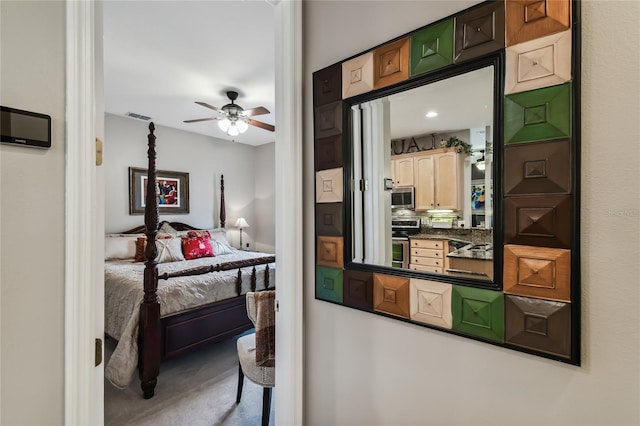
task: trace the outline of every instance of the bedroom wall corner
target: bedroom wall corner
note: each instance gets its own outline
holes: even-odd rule
[[[253,249],[259,251],[270,253],[275,253],[275,142],[255,147],[254,151],[255,171],[255,206],[254,211],[255,231],[253,236],[255,241]]]
[[[61,246],[64,240],[65,216],[65,1],[1,1],[0,6],[0,81],[2,105],[47,114],[52,117],[52,147],[46,150],[0,145],[0,254],[0,334],[2,338],[0,361],[1,380],[0,389],[0,424],[64,424],[64,418],[64,285],[64,251]]]

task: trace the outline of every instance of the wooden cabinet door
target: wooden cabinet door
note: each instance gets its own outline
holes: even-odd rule
[[[412,157],[407,157],[409,158],[396,159],[394,165],[395,169],[394,174],[394,182],[396,187],[405,186],[414,186],[414,161]]]
[[[451,209],[455,210],[459,209],[459,192],[461,188],[459,180],[461,179],[458,166],[458,154],[454,152],[449,152],[445,153],[434,155],[435,167],[435,205],[434,209]]]
[[[421,210],[434,209],[435,204],[434,181],[434,155],[414,156],[414,171],[415,193],[415,210]]]

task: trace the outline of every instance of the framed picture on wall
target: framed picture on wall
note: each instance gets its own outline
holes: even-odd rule
[[[189,174],[180,172],[159,170],[158,169],[155,187],[159,210],[160,214],[185,214],[189,213]],[[147,186],[147,169],[131,167],[129,169],[129,211],[131,215],[138,214],[144,214]]]

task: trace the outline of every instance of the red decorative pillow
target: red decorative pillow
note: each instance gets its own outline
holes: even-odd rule
[[[201,236],[203,237],[190,237],[182,238],[182,248],[185,259],[188,260],[200,258],[205,257],[215,257],[208,237]]]
[[[202,237],[211,238],[209,231],[205,230],[191,230],[193,231],[188,231],[187,234],[188,237]]]

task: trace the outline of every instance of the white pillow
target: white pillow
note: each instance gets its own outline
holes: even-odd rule
[[[105,236],[105,260],[111,260],[132,259],[135,257],[136,249],[136,241],[139,235],[129,235],[125,236]]]
[[[222,242],[227,245],[230,246],[229,242],[227,240],[226,236],[227,230],[224,228],[215,228],[213,229],[209,229],[207,230],[209,233],[212,239]]]
[[[181,238],[172,238],[168,239],[160,239],[156,240],[156,246],[158,253],[155,260],[159,263],[167,262],[180,261],[184,261],[185,259],[182,250]]]
[[[164,222],[157,232],[162,233],[164,233],[169,234],[174,237],[178,237],[178,231],[174,228],[167,222]]]
[[[216,228],[210,229],[208,231],[210,235],[210,239],[213,241],[214,239],[217,243],[216,246],[221,245],[219,251],[223,251],[224,253],[221,252],[220,254],[226,254],[230,253],[233,249],[231,245],[228,241],[226,237],[226,232],[227,232],[225,228]],[[211,247],[214,248],[214,253],[218,256],[218,250],[217,252],[213,246]]]
[[[228,245],[220,241],[216,240],[212,238],[211,240],[210,238],[210,243],[213,250],[215,256],[230,254],[231,254],[233,249]]]

